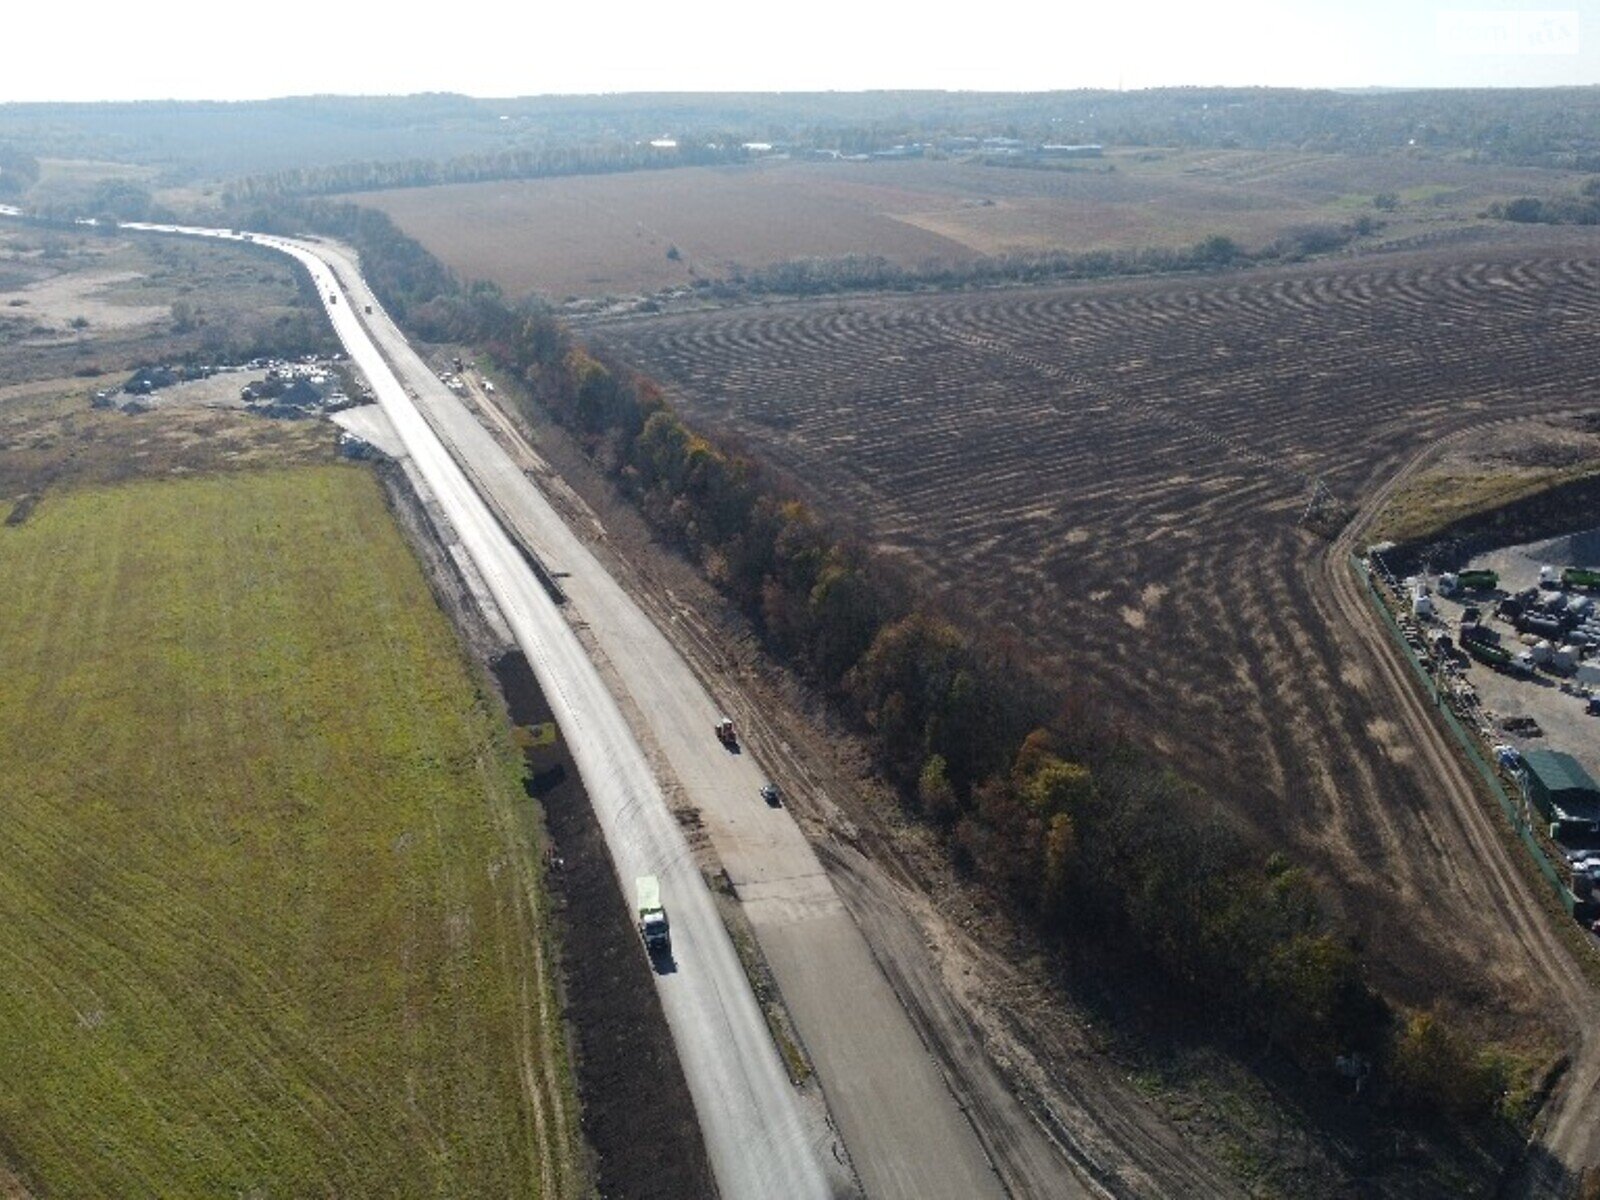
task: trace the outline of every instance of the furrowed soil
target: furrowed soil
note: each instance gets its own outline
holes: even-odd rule
[[[24,523],[0,528],[0,780],[0,961],[0,1189],[35,1195],[578,1195],[584,1179],[540,875],[543,845],[508,727],[461,652],[368,469],[326,465],[52,488]]]
[[[914,298],[860,298],[618,322],[588,332],[660,380],[692,422],[761,454],[822,512],[839,514],[974,624],[1025,647],[1062,694],[1079,693],[1318,873],[1392,996],[1411,1005],[1443,1001],[1468,1023],[1538,1048],[1562,1017],[1546,1004],[1547,962],[1486,895],[1480,850],[1435,799],[1434,762],[1393,719],[1394,696],[1343,637],[1326,578],[1327,533],[1440,438],[1491,423],[1600,405],[1600,356],[1591,333],[1600,311],[1600,241],[1560,230],[1504,247],[1389,255],[1238,275]]]
[[[539,448],[523,460],[592,549],[664,628],[733,713],[753,753],[784,790],[786,804],[807,833],[1006,1179],[1022,1195],[1055,1195],[1054,1177],[1015,1157],[1009,1122],[984,1104],[981,1081],[991,1068],[1083,1174],[1116,1196],[1377,1196],[1450,1200],[1487,1191],[1520,1146],[1509,1128],[1398,1132],[1365,1109],[1261,1060],[1260,1045],[1220,1046],[1214,1031],[1196,1030],[1194,1014],[1164,992],[1138,983],[1139,971],[1092,956],[1074,962],[998,913],[993,901],[956,872],[930,828],[912,819],[872,769],[870,749],[832,714],[821,698],[764,655],[747,621],[713,590],[695,566],[655,540],[643,520],[562,429],[531,407],[518,414]]]
[[[560,743],[526,749],[527,791],[543,806],[549,838],[547,878],[553,901],[569,1021],[573,1031],[583,1131],[594,1157],[593,1174],[600,1195],[651,1200],[709,1200],[717,1194],[693,1105],[649,967],[612,865],[605,840],[569,751]],[[521,651],[499,656],[492,665],[515,724],[525,730],[552,722],[552,714]]]
[[[1254,250],[1305,227],[1344,225],[1362,214],[1383,220],[1382,241],[1493,232],[1480,214],[1495,200],[1574,191],[1583,177],[1563,172],[1475,165],[1413,156],[1367,157],[1290,152],[1132,149],[1031,169],[949,161],[798,162],[771,160],[738,167],[696,168],[408,189],[354,195],[354,202],[383,210],[462,277],[494,281],[512,295],[532,291],[555,299],[653,292],[735,277],[741,270],[797,259],[870,254],[910,268],[934,258],[955,264],[978,255],[1188,246],[1217,233]],[[1379,193],[1394,197],[1392,210],[1373,207]]]

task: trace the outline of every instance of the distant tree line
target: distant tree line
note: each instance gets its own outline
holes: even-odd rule
[[[1542,198],[1529,196],[1521,197],[1491,206],[1489,212],[1492,217],[1522,223],[1593,225],[1600,224],[1600,175],[1586,181],[1577,193]]]
[[[661,148],[646,144],[558,145],[457,157],[446,160],[415,159],[353,163],[335,166],[292,168],[233,181],[224,188],[224,204],[246,204],[276,197],[306,196],[583,174],[602,174],[744,161],[749,156],[737,145],[696,143]]]
[[[1120,146],[1290,149],[1339,153],[1414,153],[1600,171],[1600,88],[1449,90],[1353,93],[1293,89],[1192,87],[1126,91],[1085,90],[1030,93],[903,91],[764,94],[647,94],[489,99],[443,94],[396,97],[307,97],[234,103],[182,102],[0,105],[0,140],[34,157],[108,160],[155,165],[168,183],[271,176],[288,168],[333,166],[358,161],[441,161],[644,142],[669,131],[683,146],[760,142],[861,154],[917,141],[945,154],[961,139],[1006,136],[1037,142],[1066,140]],[[343,189],[343,182],[300,186],[289,169],[277,190],[319,195]],[[420,174],[403,168],[392,185],[383,171],[361,186],[414,186]]]
[[[296,217],[357,243],[368,276],[392,291],[381,294],[424,338],[476,344],[574,435],[662,536],[686,552],[751,621],[770,651],[826,692],[870,738],[883,771],[913,810],[943,834],[957,866],[1049,936],[1089,944],[1153,977],[1217,1030],[1267,1046],[1315,1076],[1334,1080],[1336,1061],[1371,1066],[1374,1095],[1397,1108],[1468,1118],[1492,1111],[1507,1081],[1503,1066],[1430,1014],[1398,1014],[1367,981],[1358,950],[1331,925],[1305,872],[1280,855],[1266,855],[1208,798],[1135,747],[1084,698],[1062,704],[1063,681],[1035,677],[1017,648],[959,626],[915,595],[898,572],[818,517],[759,462],[692,430],[648,378],[579,346],[568,330],[537,304],[508,302],[492,284],[459,285],[441,268],[419,270],[424,251],[379,214],[353,215],[348,206],[301,206]]]
[[[959,260],[935,259],[912,265],[899,264],[881,256],[867,255],[797,259],[755,268],[734,265],[725,278],[696,280],[695,288],[712,297],[729,300],[764,295],[812,296],[857,291],[919,291],[1201,271],[1296,261],[1344,248],[1356,239],[1380,231],[1384,222],[1365,214],[1346,224],[1314,224],[1286,233],[1267,245],[1251,251],[1225,235],[1212,235],[1186,248],[1148,248],[1078,252],[1057,251],[980,256]]]
[[[1363,94],[1269,88],[1176,88],[1129,92],[1090,91],[989,95],[917,92],[846,95],[646,96],[567,102],[562,97],[497,103],[436,96],[436,114],[418,97],[388,102],[422,106],[414,120],[441,122],[429,144],[448,145],[447,129],[476,129],[498,111],[525,141],[513,149],[293,168],[253,175],[228,185],[228,200],[246,201],[272,195],[324,195],[355,191],[741,161],[745,141],[762,141],[800,150],[867,153],[915,143],[931,154],[963,153],[958,139],[1005,136],[1036,143],[1063,138],[1121,146],[1269,149],[1361,154],[1413,153],[1465,155],[1489,161],[1579,169],[1600,169],[1600,97],[1594,89],[1446,90]],[[355,117],[340,116],[339,101],[325,98],[313,111],[336,127],[351,121],[381,126],[385,119],[384,101],[365,100]],[[667,151],[644,144],[662,130],[671,130],[678,146]]]
[[[1600,169],[1600,88],[1418,90],[1357,93],[1293,89],[1184,87],[1117,92],[1077,91],[1029,95],[902,93],[869,116],[844,107],[806,121],[801,109],[786,127],[798,144],[834,148],[846,153],[868,152],[915,142],[948,151],[953,136],[1006,136],[1034,142],[1067,140],[1125,147],[1232,148],[1358,154],[1420,153],[1466,156],[1487,161],[1587,170]]]
[[[127,179],[102,179],[89,188],[76,188],[44,201],[33,200],[27,205],[30,213],[45,220],[70,221],[91,217],[105,226],[113,226],[125,222],[163,222],[176,220],[176,214],[170,209],[156,202],[147,186]]]
[[[35,158],[12,146],[0,143],[0,198],[11,198],[20,196],[37,182],[40,172],[39,164]]]

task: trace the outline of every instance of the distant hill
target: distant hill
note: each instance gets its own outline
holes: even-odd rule
[[[1448,91],[1341,92],[1282,89],[1179,88],[1129,92],[976,93],[934,92],[633,94],[485,100],[443,93],[402,97],[306,97],[254,102],[172,102],[0,105],[0,145],[37,158],[98,159],[154,166],[165,183],[191,182],[360,163],[474,158],[574,146],[631,144],[665,136],[700,146],[750,141],[855,151],[944,136],[1001,136],[1123,145],[1214,146],[1372,152],[1407,149],[1485,156],[1500,161],[1600,170],[1600,88]]]

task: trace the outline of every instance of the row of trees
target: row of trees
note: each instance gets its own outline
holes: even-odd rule
[[[578,345],[563,326],[536,306],[510,304],[491,286],[450,287],[400,297],[423,335],[476,342],[579,440],[664,537],[683,549],[748,616],[770,649],[828,694],[870,735],[883,770],[916,812],[944,833],[957,865],[1050,936],[1082,943],[1161,984],[1227,1033],[1257,1039],[1315,1074],[1333,1077],[1336,1060],[1373,1065],[1394,1102],[1465,1114],[1486,1111],[1500,1090],[1497,1069],[1436,1019],[1402,1020],[1366,981],[1359,954],[1330,924],[1304,871],[1277,855],[1265,856],[1209,799],[1137,750],[1083,704],[1061,707],[1062,681],[1037,679],[1010,653],[912,600],[906,581],[785,491],[758,461],[717,444],[686,425],[651,381]],[[398,274],[374,258],[398,253],[398,233],[360,243],[366,269],[387,280]]]
[[[1577,193],[1543,198],[1537,197],[1522,197],[1490,206],[1490,216],[1521,223],[1600,225],[1600,175],[1586,181]]]
[[[222,200],[229,205],[256,203],[276,197],[305,196],[580,174],[597,174],[743,161],[748,156],[738,145],[680,144],[669,147],[638,143],[558,144],[435,160],[415,158],[401,160],[361,162],[319,167],[297,167],[235,180],[225,187]]]
[[[1140,986],[1161,985],[1232,1036],[1254,1039],[1314,1074],[1334,1077],[1337,1061],[1376,1066],[1383,1092],[1399,1104],[1464,1114],[1487,1112],[1504,1087],[1502,1070],[1432,1015],[1402,1019],[1368,983],[1356,948],[1330,925],[1306,873],[1276,854],[1265,857],[1211,800],[1133,747],[1081,707],[1051,709],[1060,682],[1035,679],[1007,653],[910,600],[905,582],[784,492],[757,461],[719,447],[684,424],[652,383],[573,344],[547,316],[527,314],[493,350],[635,501],[656,529],[690,554],[751,619],[768,647],[828,693],[870,734],[883,770],[917,812],[943,832],[959,867],[1052,937],[1087,942],[1118,960]]]
[[[720,300],[775,295],[811,296],[860,291],[901,291],[949,289],[1190,272],[1298,261],[1346,247],[1357,238],[1379,232],[1384,222],[1365,214],[1346,224],[1315,224],[1291,231],[1256,249],[1247,248],[1225,235],[1213,235],[1185,248],[1151,248],[1073,252],[1014,253],[952,261],[932,259],[916,265],[901,265],[876,254],[791,260],[756,268],[733,267],[725,279],[700,281],[695,286]]]

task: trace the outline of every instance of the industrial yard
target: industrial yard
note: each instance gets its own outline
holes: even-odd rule
[[[1520,661],[1520,670],[1503,672],[1474,659],[1466,670],[1481,698],[1487,717],[1515,745],[1526,748],[1548,747],[1574,754],[1589,772],[1600,778],[1600,713],[1588,712],[1590,699],[1600,695],[1600,597],[1600,589],[1589,583],[1560,586],[1564,574],[1600,559],[1600,532],[1591,531],[1485,553],[1470,560],[1463,571],[1486,570],[1496,573],[1498,585],[1488,591],[1441,593],[1434,579],[1435,604],[1443,627],[1460,631],[1464,611],[1476,607],[1480,626],[1498,635],[1496,643]],[[1510,723],[1531,716],[1542,732],[1536,737],[1520,736]],[[1503,607],[1505,601],[1525,597],[1516,608]]]
[[[1585,565],[1600,547],[1600,531],[1589,531],[1483,553],[1458,570],[1396,578],[1384,562],[1384,546],[1369,551],[1369,569],[1418,667],[1429,675],[1441,703],[1458,716],[1465,748],[1500,775],[1498,792],[1529,851],[1578,923],[1600,934],[1600,786],[1594,779],[1600,772],[1600,606],[1600,573]]]

